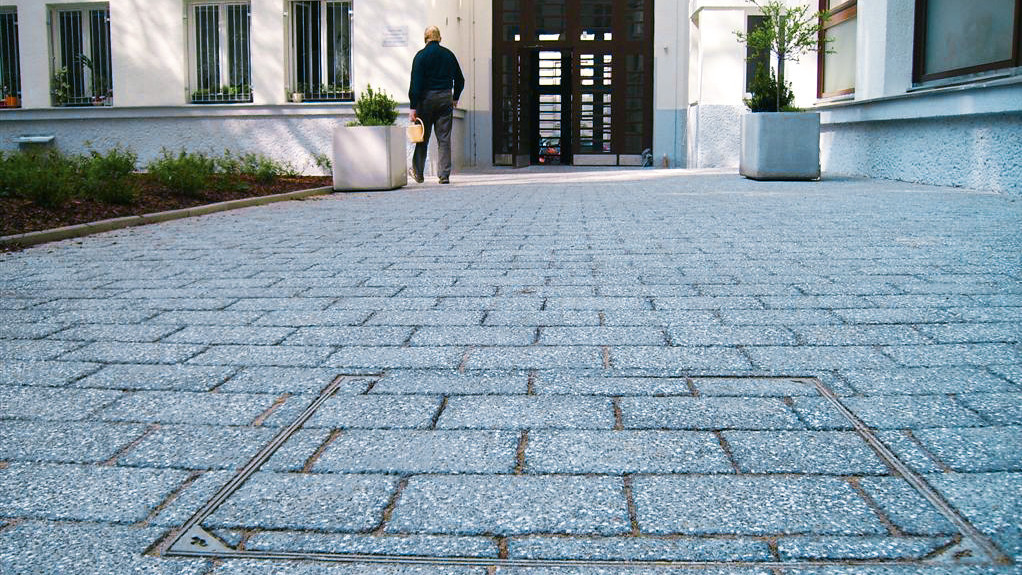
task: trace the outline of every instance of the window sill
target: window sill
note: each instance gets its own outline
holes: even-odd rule
[[[1002,76],[981,82],[962,84],[931,86],[919,86],[904,94],[865,100],[831,100],[818,102],[815,108],[821,115],[821,124],[830,124],[936,118],[946,118],[1005,113],[1022,113],[1022,75]]]

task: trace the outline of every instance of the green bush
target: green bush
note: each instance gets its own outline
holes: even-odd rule
[[[391,98],[385,90],[374,91],[370,85],[358,98],[353,106],[357,121],[348,125],[359,126],[390,126],[394,124],[398,115],[396,101]]]
[[[55,151],[29,153],[19,152],[4,156],[0,168],[0,189],[4,194],[28,199],[41,206],[55,208],[64,205],[76,192],[80,183],[79,171],[74,160],[65,157]]]
[[[86,197],[93,198],[106,203],[123,204],[130,204],[136,201],[138,196],[138,187],[129,177],[134,173],[137,162],[137,153],[117,147],[103,154],[93,150],[81,160],[81,172],[83,180],[82,194]]]
[[[786,82],[783,90],[780,94],[781,100],[780,111],[777,106],[778,81],[772,70],[767,66],[759,66],[750,85],[751,97],[743,100],[752,112],[799,111],[791,105],[794,100],[794,96],[790,84]]]
[[[151,162],[147,166],[147,170],[154,179],[176,193],[192,197],[200,197],[202,191],[209,186],[217,169],[217,160],[200,153],[189,153],[183,150],[176,155],[164,149],[160,158]]]

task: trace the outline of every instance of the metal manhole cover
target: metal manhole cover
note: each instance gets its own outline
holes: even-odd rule
[[[946,568],[949,563],[1007,564],[1012,560],[941,498],[925,479],[907,466],[818,378],[703,376],[663,378],[637,395],[607,395],[607,388],[627,389],[628,378],[598,378],[589,389],[605,395],[531,395],[513,395],[425,394],[334,396],[348,376],[340,375],[174,534],[163,555],[172,556],[491,566],[742,566],[775,567],[909,563]],[[303,456],[304,464],[284,471],[260,469],[300,431],[317,429],[328,438]]]

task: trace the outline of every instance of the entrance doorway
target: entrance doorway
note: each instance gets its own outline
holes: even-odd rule
[[[652,57],[652,26],[653,0],[494,0],[493,106],[494,165],[641,165],[643,151],[652,147],[653,74]]]

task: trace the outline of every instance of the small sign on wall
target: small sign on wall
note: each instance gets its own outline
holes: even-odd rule
[[[384,29],[382,44],[383,47],[407,47],[409,43],[409,31],[407,26],[385,26]]]

